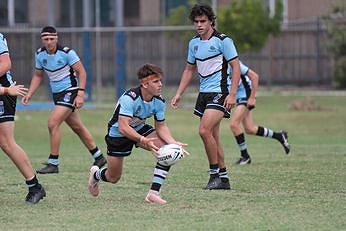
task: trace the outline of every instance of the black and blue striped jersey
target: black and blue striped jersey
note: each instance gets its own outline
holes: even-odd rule
[[[166,107],[165,100],[160,96],[155,96],[148,102],[143,100],[140,87],[136,88],[132,88],[126,91],[119,99],[117,103],[114,111],[108,124],[108,135],[112,137],[124,137],[119,131],[118,119],[119,115],[128,117],[132,118],[130,125],[133,129],[137,131],[141,129],[144,125],[147,119],[153,116],[156,121],[165,121],[165,113]]]
[[[78,81],[73,71],[72,66],[80,60],[80,59],[74,50],[67,47],[63,47],[58,45],[55,54],[49,54],[45,48],[39,48],[35,54],[35,68],[39,70],[44,70],[47,74],[49,78],[51,88],[53,93],[57,93],[69,89],[73,89],[78,87]]]
[[[200,36],[196,36],[190,40],[188,47],[188,52],[187,63],[193,65],[197,65],[197,69],[200,79],[200,87],[199,91],[205,93],[209,93],[213,92],[220,93],[228,93],[230,85],[228,81],[228,75],[227,71],[228,67],[228,62],[238,57],[236,49],[232,39],[229,37],[214,30],[212,36],[207,40],[202,40]]]

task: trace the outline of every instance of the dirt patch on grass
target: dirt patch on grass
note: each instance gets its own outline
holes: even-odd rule
[[[312,99],[304,99],[302,100],[296,100],[290,103],[289,108],[289,110],[298,111],[326,111],[330,110],[321,106]]]

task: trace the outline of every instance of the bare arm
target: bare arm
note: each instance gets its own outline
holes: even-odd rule
[[[175,143],[176,143],[175,139],[173,138],[169,129],[166,122],[164,121],[161,122],[155,121],[155,128],[158,135],[164,142],[168,144]]]
[[[142,147],[150,151],[157,152],[159,148],[154,144],[154,140],[158,139],[156,138],[148,138],[141,135],[130,126],[130,123],[132,119],[131,117],[123,116],[119,115],[118,121],[120,133],[129,139],[130,139],[136,142]]]
[[[229,66],[230,64],[232,69],[231,84],[231,88],[229,93],[225,100],[224,105],[228,110],[236,105],[236,94],[238,87],[240,79],[240,69],[239,58],[237,58],[232,60],[229,62]]]
[[[173,107],[175,109],[179,107],[179,102],[182,96],[189,84],[191,80],[196,69],[196,65],[186,64],[186,66],[183,72],[179,86],[174,97],[172,98],[171,103],[171,107]]]
[[[259,77],[257,73],[254,71],[250,69],[249,68],[247,75],[250,79],[252,83],[252,86],[251,93],[248,100],[248,106],[249,108],[253,108],[255,106],[256,102],[256,94],[258,86],[259,81]]]
[[[74,106],[77,108],[79,108],[83,106],[84,102],[84,91],[86,84],[86,72],[84,67],[81,61],[77,61],[72,67],[73,69],[76,73],[78,78],[79,85],[79,89],[77,95],[76,99],[75,97]]]
[[[34,72],[30,85],[28,92],[22,99],[22,103],[25,105],[27,105],[29,102],[32,96],[40,85],[41,82],[43,77],[43,72],[45,71],[36,69],[35,68]]]
[[[155,129],[159,138],[166,144],[176,144],[181,146],[184,147],[188,145],[185,143],[180,142],[175,140],[171,134],[171,133],[166,122],[164,121],[161,122],[155,121]],[[183,148],[183,149],[186,155],[190,153],[188,152]]]

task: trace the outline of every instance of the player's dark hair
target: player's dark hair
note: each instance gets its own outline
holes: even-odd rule
[[[50,33],[57,33],[56,29],[52,26],[46,26],[42,28],[41,33],[47,32]]]
[[[142,79],[147,77],[151,75],[157,75],[162,76],[163,74],[163,72],[161,68],[156,65],[148,63],[146,64],[145,64],[138,69],[137,75],[139,80],[143,80]]]
[[[195,19],[195,17],[200,16],[206,15],[211,22],[212,22],[212,26],[215,26],[215,23],[216,17],[214,13],[212,8],[209,5],[201,3],[199,4],[195,4],[191,10],[189,17],[189,18],[193,23]]]

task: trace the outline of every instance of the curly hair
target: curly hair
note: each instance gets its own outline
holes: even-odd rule
[[[195,18],[195,17],[200,16],[206,15],[211,22],[212,22],[212,26],[215,26],[215,23],[216,17],[214,13],[212,8],[209,5],[201,3],[199,4],[195,4],[191,10],[189,17],[189,18],[193,23]]]

